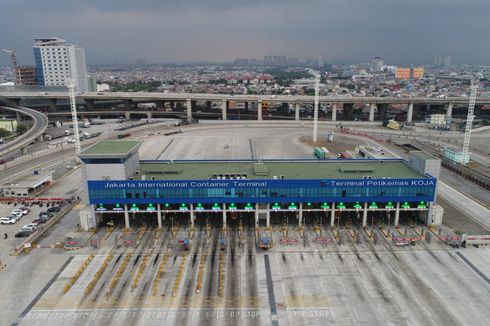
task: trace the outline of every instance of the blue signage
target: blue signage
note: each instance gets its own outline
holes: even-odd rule
[[[117,203],[128,204],[138,204],[161,203],[180,204],[249,203],[283,203],[316,202],[324,203],[335,202],[374,202],[433,201],[437,180],[433,178],[401,179],[328,179],[306,180],[302,179],[288,180],[161,180],[95,181],[88,181],[89,194],[90,202],[94,204],[113,204]],[[179,209],[188,210],[187,206]]]

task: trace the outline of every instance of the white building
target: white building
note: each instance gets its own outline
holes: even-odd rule
[[[75,45],[68,44],[66,40],[55,38],[36,38],[33,46],[36,69],[36,81],[38,85],[55,86],[66,86],[68,77],[74,79],[77,92],[88,92],[88,84],[84,49]]]

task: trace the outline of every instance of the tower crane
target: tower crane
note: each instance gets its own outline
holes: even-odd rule
[[[16,51],[14,50],[6,49],[2,49],[3,52],[11,54],[10,55],[11,63],[13,71],[14,80],[14,84],[16,85],[18,84],[17,67],[17,62]]]
[[[474,110],[476,99],[477,94],[477,90],[479,86],[478,82],[472,80],[470,88],[470,93],[469,104],[466,122],[465,129],[463,145],[461,159],[462,157],[462,164],[465,164],[469,162],[469,152],[470,138],[472,129],[472,125],[474,117]]]

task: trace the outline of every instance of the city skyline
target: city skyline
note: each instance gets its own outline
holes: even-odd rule
[[[482,0],[461,1],[457,0],[439,0],[428,3],[418,0],[407,3],[383,0],[357,1],[326,1],[312,0],[305,3],[290,1],[249,1],[245,4],[220,0],[208,1],[140,1],[136,4],[126,1],[83,2],[50,0],[39,3],[32,1],[21,3],[11,0],[6,0],[0,15],[0,28],[5,31],[15,28],[15,33],[3,33],[0,37],[0,47],[17,49],[19,65],[32,64],[32,39],[39,37],[60,37],[86,48],[87,64],[122,63],[131,63],[144,58],[148,63],[189,62],[230,62],[237,58],[262,58],[266,55],[284,55],[301,59],[316,58],[322,54],[324,62],[340,61],[347,62],[368,62],[376,56],[381,56],[387,64],[430,64],[436,56],[449,57],[453,63],[486,64],[489,45],[482,40],[488,39],[490,26],[486,18],[490,12],[490,3]],[[9,59],[6,54],[0,57],[0,65],[9,65]]]

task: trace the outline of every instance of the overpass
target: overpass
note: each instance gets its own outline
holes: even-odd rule
[[[196,101],[220,102],[222,121],[227,119],[228,102],[232,101],[248,103],[252,102],[257,103],[257,120],[263,120],[263,103],[287,103],[294,107],[295,119],[299,121],[300,104],[314,104],[314,96],[296,95],[266,95],[224,94],[182,93],[114,92],[88,92],[78,94],[77,98],[84,101],[89,111],[93,111],[97,102],[117,101],[125,103],[129,108],[135,104],[152,102],[161,105],[166,102],[184,102],[188,119],[192,117],[192,110]],[[408,105],[407,122],[412,122],[414,105],[436,105],[445,107],[447,117],[451,118],[454,105],[468,105],[468,97],[435,98],[423,97],[375,97],[343,96],[319,96],[319,102],[332,105],[332,120],[336,120],[338,110],[352,111],[352,105],[361,103],[369,105],[369,121],[373,121],[375,112],[380,112],[381,119],[386,111],[387,106],[391,104],[403,104]],[[56,101],[62,99],[67,100],[69,96],[67,91],[56,90],[47,92],[17,90],[13,87],[0,89],[0,99],[10,100],[16,103],[26,99],[37,100],[45,100],[51,103],[51,107],[56,107]],[[476,105],[490,105],[490,98],[477,98]]]
[[[15,108],[11,107],[0,106],[1,109],[15,112],[15,113],[29,116],[34,122],[33,126],[26,132],[13,140],[6,143],[0,146],[0,157],[18,149],[21,149],[30,144],[34,140],[41,137],[48,125],[48,118],[44,114],[32,109],[27,108],[23,107],[19,107]]]

